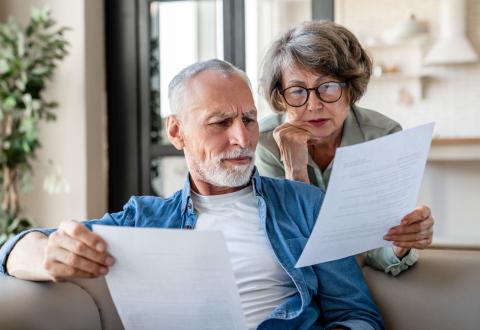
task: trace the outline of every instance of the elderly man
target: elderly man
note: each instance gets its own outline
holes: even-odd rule
[[[173,115],[168,118],[166,128],[169,139],[176,148],[184,151],[190,174],[182,190],[165,199],[157,197],[132,197],[122,212],[106,214],[103,218],[80,223],[73,221],[63,222],[57,230],[35,230],[20,234],[5,244],[0,255],[4,272],[16,277],[31,280],[67,280],[73,277],[95,277],[105,275],[115,259],[108,253],[105,240],[89,230],[92,224],[145,227],[178,228],[201,230],[221,230],[224,234],[248,327],[261,329],[326,328],[379,329],[383,327],[382,320],[370,296],[354,257],[297,269],[294,265],[305,245],[318,215],[324,194],[315,187],[298,182],[260,177],[254,166],[254,156],[259,134],[256,110],[246,74],[227,63],[217,59],[191,65],[182,71],[170,82],[169,95]]]

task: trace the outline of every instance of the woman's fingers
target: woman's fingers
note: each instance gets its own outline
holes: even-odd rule
[[[426,231],[424,232],[419,232],[411,234],[391,235],[386,235],[385,238],[386,240],[398,242],[409,242],[420,241],[431,238],[433,233],[433,231]]]
[[[434,220],[428,207],[424,206],[420,206],[405,216],[402,220],[400,225],[391,228],[384,237],[385,240],[392,241],[395,246],[403,248],[414,248],[423,249],[427,247],[432,243],[433,235],[433,230]]]
[[[410,234],[415,233],[432,231],[433,233],[433,225],[434,223],[432,218],[428,218],[419,222],[416,222],[412,224],[402,225],[397,226],[393,227],[389,230],[387,234],[392,236],[399,235]]]
[[[307,170],[308,158],[308,141],[311,134],[307,131],[294,126],[288,123],[285,123],[275,129],[273,135],[279,149],[281,158],[285,168],[285,176],[287,179],[298,180],[308,182],[308,174]]]
[[[431,213],[431,209],[426,206],[419,206],[416,208],[411,212],[404,216],[402,220],[401,219],[401,224],[410,224],[430,218],[432,218]]]
[[[421,223],[403,227],[398,227],[389,231],[384,237],[385,240],[400,242],[405,242],[420,241],[426,239],[432,238],[433,234],[433,228],[429,221],[425,221],[426,225]]]
[[[396,246],[404,248],[409,248],[424,249],[431,245],[432,241],[432,240],[430,237],[429,239],[425,239],[420,241],[408,242],[393,242],[394,246]]]

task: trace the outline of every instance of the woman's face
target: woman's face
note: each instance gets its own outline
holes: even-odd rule
[[[309,91],[308,101],[303,105],[299,107],[295,107],[288,104],[283,96],[280,96],[287,112],[288,122],[294,125],[299,125],[308,130],[317,138],[328,140],[329,137],[335,137],[340,133],[349,110],[347,86],[335,92],[335,85],[327,84],[321,90],[327,98],[336,99],[335,94],[341,92],[341,96],[336,102],[330,103],[325,102],[318,98],[314,90]],[[282,80],[282,90],[295,86],[307,88],[315,88],[327,82],[342,82],[331,76],[319,74],[296,67],[292,67],[284,70]],[[290,93],[290,97],[295,97],[295,93],[303,92],[298,89],[290,89],[294,93]]]

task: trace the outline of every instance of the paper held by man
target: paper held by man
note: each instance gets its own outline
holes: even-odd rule
[[[380,247],[393,245],[382,238],[390,228],[398,224],[403,216],[415,208],[430,147],[434,124],[430,123],[396,133],[360,144],[337,149],[327,192],[317,220],[309,239],[295,267],[302,267],[338,259]]]
[[[116,257],[116,264],[106,276],[106,281],[116,307],[125,329],[246,329],[246,323],[241,304],[223,234],[218,231],[192,231],[172,229],[122,227],[93,225],[93,230],[100,235],[108,242],[109,248]]]

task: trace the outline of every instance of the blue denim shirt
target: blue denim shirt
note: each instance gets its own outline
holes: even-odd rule
[[[323,191],[313,186],[294,181],[261,177],[255,169],[251,181],[256,195],[260,219],[269,243],[280,264],[291,278],[298,292],[273,310],[269,317],[260,324],[258,329],[326,329],[339,328],[362,329],[383,329],[383,322],[377,308],[372,300],[359,268],[354,257],[349,257],[308,267],[296,268],[294,266],[304,247],[316,221],[324,195]],[[103,218],[83,222],[90,230],[92,224],[146,227],[175,228],[194,229],[197,217],[191,199],[189,178],[182,189],[166,199],[152,196],[132,197],[121,212],[106,214]],[[1,272],[5,274],[6,259],[16,242],[31,230],[22,233],[8,241],[0,250]],[[56,229],[33,229],[49,234]]]

